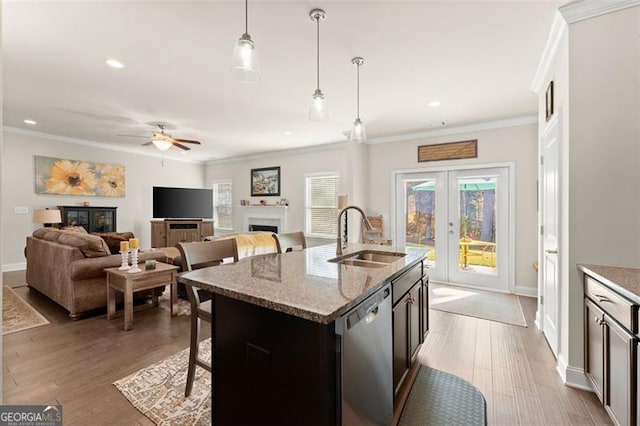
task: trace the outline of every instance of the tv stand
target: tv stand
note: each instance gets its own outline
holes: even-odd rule
[[[163,220],[151,220],[151,245],[156,248],[165,247],[175,247],[178,242],[188,242],[203,241],[205,237],[214,235],[213,220],[191,219],[167,219]]]

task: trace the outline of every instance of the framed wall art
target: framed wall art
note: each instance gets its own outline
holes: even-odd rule
[[[123,165],[101,163],[40,156],[34,156],[35,186],[36,194],[88,196],[113,197],[124,197],[126,192],[125,181],[125,169]]]
[[[545,93],[545,116],[546,122],[550,120],[554,113],[554,81],[550,81],[550,82]]]
[[[267,167],[263,168],[251,169],[251,196],[280,196],[280,167]]]

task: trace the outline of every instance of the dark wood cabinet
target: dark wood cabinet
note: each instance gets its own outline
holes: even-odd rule
[[[116,211],[117,207],[99,207],[77,206],[57,206],[61,213],[62,221],[62,226],[82,226],[89,232],[96,232],[100,233],[107,232],[117,232],[117,216]]]
[[[392,290],[394,303],[392,320],[393,324],[393,379],[394,395],[398,393],[411,368],[420,347],[428,330],[428,293],[425,293],[426,286],[424,286],[422,262],[419,262],[410,270],[392,281]]]
[[[638,341],[633,333],[637,328],[636,320],[638,306],[615,291],[592,277],[585,275],[584,322],[584,357],[586,375],[600,401],[615,424],[636,425],[638,397],[637,392]]]
[[[197,220],[190,221],[188,220],[175,221],[167,220],[155,220],[151,222],[151,243],[152,247],[175,247],[178,242],[195,242],[204,240],[205,237],[214,235],[213,225],[213,221]]]

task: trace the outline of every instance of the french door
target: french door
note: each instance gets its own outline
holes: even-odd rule
[[[478,169],[447,170],[419,173],[405,173],[396,175],[396,236],[399,245],[424,247],[429,250],[428,260],[430,280],[453,283],[505,292],[511,291],[509,284],[510,258],[509,167],[503,167]]]

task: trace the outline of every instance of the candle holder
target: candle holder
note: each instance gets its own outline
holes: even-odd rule
[[[140,272],[143,270],[139,268],[138,261],[138,248],[135,248],[131,250],[132,255],[131,266],[131,267],[128,271],[128,273],[133,273]]]
[[[123,250],[120,251],[121,257],[121,265],[119,269],[120,270],[129,270],[130,268],[129,264],[128,263],[128,256],[129,250],[121,251]]]

